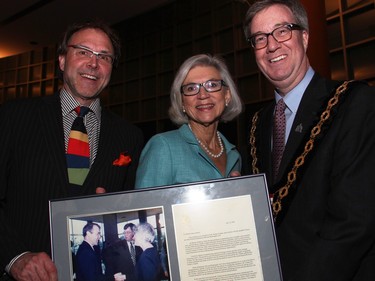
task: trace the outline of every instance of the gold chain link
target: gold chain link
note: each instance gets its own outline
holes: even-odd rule
[[[313,148],[316,137],[321,133],[321,129],[324,123],[330,118],[331,112],[333,107],[336,106],[342,93],[344,93],[347,89],[348,84],[353,81],[346,81],[337,88],[335,93],[333,97],[328,101],[325,111],[321,114],[320,119],[316,126],[313,127],[310,134],[310,139],[306,142],[303,153],[295,160],[293,167],[287,176],[287,183],[282,187],[275,192],[278,195],[276,200],[272,204],[272,208],[274,221],[276,221],[277,216],[282,208],[282,199],[288,195],[289,189],[296,180],[297,178],[297,172],[298,168],[302,166],[305,162],[305,158]],[[259,174],[259,169],[256,164],[257,164],[256,141],[255,133],[259,116],[259,111],[254,114],[252,121],[252,126],[250,132],[250,140],[252,163],[252,170],[254,174]]]
[[[257,162],[256,145],[255,143],[256,139],[255,135],[257,120],[258,122],[259,111],[255,113],[252,119],[252,126],[250,132],[250,142],[251,148],[252,164],[252,168],[253,174],[259,174],[259,170],[256,165],[257,163]]]

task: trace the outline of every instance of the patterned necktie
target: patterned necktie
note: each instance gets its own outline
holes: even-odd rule
[[[130,242],[130,250],[131,258],[134,266],[136,263],[136,256],[134,244]]]
[[[89,171],[90,165],[90,154],[88,138],[87,132],[84,123],[84,116],[91,110],[87,107],[82,106],[74,109],[77,114],[77,116],[73,123],[69,137],[67,151],[66,155],[68,171],[69,181],[72,184],[78,185],[82,185]]]
[[[277,176],[279,168],[285,145],[285,129],[286,125],[285,110],[286,106],[283,100],[284,99],[280,99],[277,104],[275,110],[274,120],[273,135],[273,147],[272,154],[273,176],[275,180]]]

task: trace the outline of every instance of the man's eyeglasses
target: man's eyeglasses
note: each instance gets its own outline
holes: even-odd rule
[[[292,30],[302,30],[303,28],[296,24],[294,24],[290,23],[292,24],[287,24],[279,27],[273,30],[272,32],[268,33],[261,33],[255,34],[251,36],[246,40],[251,43],[252,47],[257,50],[264,48],[268,45],[268,38],[270,35],[279,43],[281,43],[291,39],[292,35]]]
[[[76,50],[75,55],[80,58],[92,58],[93,55],[95,55],[98,60],[101,61],[105,62],[109,64],[113,64],[114,60],[114,59],[113,55],[105,53],[97,52],[90,49],[86,47],[79,45],[69,45],[66,47],[70,47],[75,49]]]
[[[203,86],[206,91],[209,92],[216,92],[221,90],[223,86],[227,86],[225,82],[222,80],[209,80],[203,83],[191,83],[184,85],[182,85],[180,89],[181,93],[182,94],[186,96],[193,96],[199,93],[201,87]]]

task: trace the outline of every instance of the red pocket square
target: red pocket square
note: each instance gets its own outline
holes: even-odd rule
[[[130,156],[130,155],[126,154],[128,153],[121,152],[118,159],[116,159],[113,161],[113,165],[116,166],[125,166],[129,165],[129,164],[132,160]]]

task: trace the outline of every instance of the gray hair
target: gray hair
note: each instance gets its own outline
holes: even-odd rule
[[[152,243],[155,239],[155,233],[152,225],[146,222],[147,223],[142,223],[137,226],[136,233],[137,233],[141,234],[145,241]]]
[[[302,28],[308,32],[309,29],[308,18],[306,11],[302,4],[297,0],[260,0],[251,5],[246,14],[243,26],[246,39],[250,38],[251,34],[250,27],[253,19],[255,15],[264,9],[274,5],[284,5],[290,9],[295,18],[295,23],[302,27]]]
[[[191,69],[197,66],[208,66],[216,68],[219,71],[221,78],[229,88],[231,95],[231,100],[225,109],[221,117],[220,121],[226,122],[231,120],[237,116],[242,112],[242,103],[235,84],[223,59],[217,56],[213,56],[209,54],[200,54],[188,58],[180,67],[176,75],[172,85],[170,95],[171,105],[169,109],[169,114],[171,121],[178,125],[180,125],[188,123],[188,117],[182,110],[182,100],[181,87],[183,82]]]

